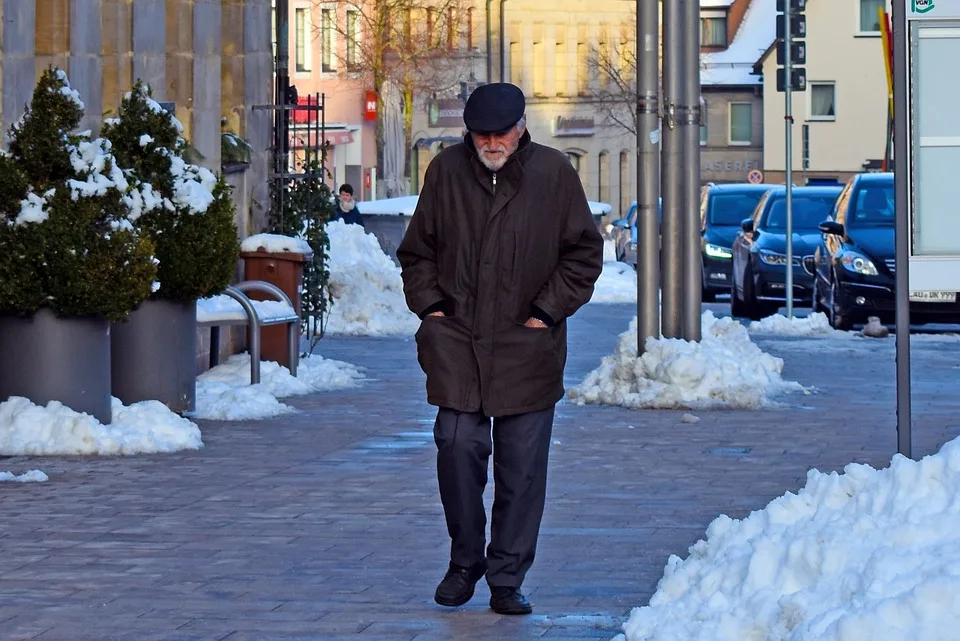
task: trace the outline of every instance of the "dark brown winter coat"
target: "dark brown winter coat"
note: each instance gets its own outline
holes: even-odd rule
[[[569,160],[559,151],[532,142],[525,132],[516,151],[495,175],[480,163],[469,135],[464,142],[443,150],[428,166],[415,215],[397,251],[408,307],[424,319],[416,336],[419,363],[427,376],[427,397],[430,404],[461,411],[481,411],[488,416],[504,416],[546,409],[564,397],[563,372],[566,360],[566,319],[590,299],[602,268],[603,242],[591,214],[579,177]],[[523,327],[529,316],[546,314],[553,325],[545,330]],[[423,316],[441,303],[447,317]]]

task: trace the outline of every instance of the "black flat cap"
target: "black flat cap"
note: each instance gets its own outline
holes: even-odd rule
[[[516,124],[524,114],[525,108],[525,100],[522,90],[515,85],[508,83],[492,83],[477,87],[470,96],[465,107],[463,114],[464,123],[468,131],[479,133],[496,133],[505,131]]]

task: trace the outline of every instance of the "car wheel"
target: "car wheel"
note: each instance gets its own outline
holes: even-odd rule
[[[745,316],[751,320],[758,321],[763,319],[768,306],[757,300],[752,275],[748,269],[744,272],[743,285],[744,295],[743,299]]]
[[[829,320],[830,324],[834,329],[842,331],[849,331],[853,326],[852,320],[849,314],[846,314],[839,310],[836,303],[836,292],[839,289],[834,278],[831,283],[829,314]]]
[[[743,303],[737,291],[735,278],[731,277],[731,287],[730,296],[731,316],[736,317],[741,317],[745,316],[745,311],[743,307]]]
[[[819,290],[820,289],[818,276],[814,273],[814,278],[812,290],[812,305],[811,303],[812,313],[822,313],[825,311],[821,300],[821,296]]]

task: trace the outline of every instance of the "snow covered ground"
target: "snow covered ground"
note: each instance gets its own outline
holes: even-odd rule
[[[870,641],[955,640],[960,632],[960,448],[960,438],[945,444],[938,453],[916,462],[897,455],[889,467],[878,470],[862,464],[847,465],[843,474],[809,471],[806,486],[796,494],[787,493],[740,521],[721,515],[707,529],[705,538],[690,548],[687,559],[671,556],[650,604],[633,610],[619,640],[634,641]]]
[[[798,383],[785,381],[781,378],[783,360],[766,353],[751,341],[747,329],[733,318],[716,318],[712,312],[708,311],[702,315],[702,341],[698,343],[675,339],[648,339],[644,353],[637,358],[636,317],[626,332],[622,333],[614,354],[604,357],[599,367],[588,374],[582,383],[569,393],[570,399],[580,405],[591,403],[617,405],[637,409],[645,408],[666,409],[753,408],[766,406],[776,395],[805,390]]]
[[[362,227],[335,221],[327,224],[330,246],[329,266],[330,276],[330,292],[334,299],[327,322],[326,333],[359,336],[413,335],[419,327],[420,320],[407,308],[403,293],[400,269],[382,250],[375,235],[366,233]]]
[[[125,406],[117,399],[113,399],[111,424],[105,426],[88,414],[80,413],[55,401],[41,407],[23,397],[12,397],[0,404],[0,455],[125,455],[170,452],[186,449],[198,449],[203,445],[199,428],[189,420],[179,416],[157,401],[147,401]]]
[[[824,337],[844,339],[857,338],[857,333],[837,330],[830,326],[829,321],[825,314],[816,312],[803,317],[788,318],[781,314],[770,316],[759,321],[753,321],[749,326],[749,333],[759,335],[801,337]]]
[[[609,261],[604,263],[602,273],[595,286],[595,290],[590,303],[628,303],[637,301],[637,279],[636,272],[633,267],[625,263],[616,261]]]
[[[39,470],[30,470],[19,475],[16,475],[10,472],[0,472],[0,482],[15,482],[19,483],[36,482],[45,482],[49,480],[49,477],[43,472]]]
[[[197,380],[196,397],[196,410],[191,416],[195,418],[215,420],[255,420],[295,412],[295,408],[280,402],[281,398],[354,387],[364,378],[360,369],[348,363],[327,359],[315,354],[299,361],[297,376],[292,376],[289,370],[275,362],[261,362],[261,383],[250,386],[250,356],[246,353],[230,357],[226,362],[200,375]]]

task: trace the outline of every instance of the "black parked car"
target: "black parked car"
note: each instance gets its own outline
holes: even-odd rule
[[[895,218],[894,175],[890,173],[866,173],[857,175],[849,180],[837,202],[831,218],[821,223],[822,241],[815,258],[816,264],[813,309],[827,314],[833,327],[848,330],[855,324],[865,323],[868,316],[877,316],[885,323],[893,322],[895,310]],[[960,311],[955,292],[926,294],[922,299],[910,301],[911,322],[960,322]]]
[[[740,233],[733,244],[733,266],[731,290],[731,313],[735,316],[743,316],[756,320],[775,313],[786,301],[787,232],[786,187],[777,185],[764,195],[755,209],[753,216],[742,221]],[[810,304],[812,296],[815,251],[821,243],[820,223],[829,216],[843,187],[839,186],[793,187],[792,204],[793,301],[798,305]]]
[[[741,221],[752,214],[757,204],[771,186],[760,184],[739,183],[737,184],[712,184],[701,188],[700,214],[701,218],[702,283],[702,299],[706,302],[715,300],[717,294],[730,292],[732,247],[735,239],[740,230]]]

